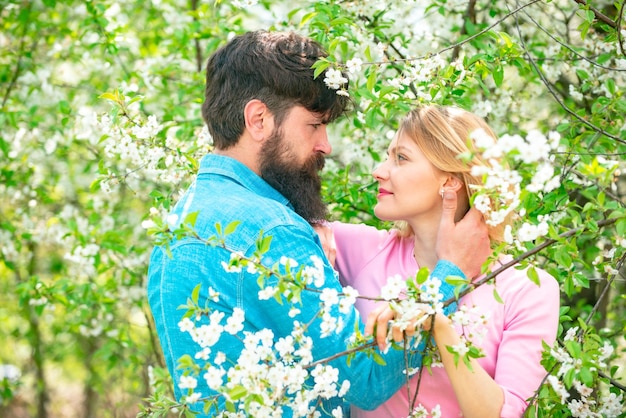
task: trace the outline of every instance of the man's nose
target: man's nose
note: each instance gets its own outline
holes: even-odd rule
[[[326,127],[325,125],[320,128],[324,131],[321,132],[315,147],[314,151],[322,153],[328,155],[332,153],[332,147],[329,141]]]

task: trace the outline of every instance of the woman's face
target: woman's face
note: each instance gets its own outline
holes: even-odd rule
[[[374,170],[373,175],[379,184],[378,201],[374,209],[375,214],[380,220],[395,221],[407,221],[410,225],[420,219],[440,219],[442,207],[442,199],[440,191],[448,176],[443,172],[435,167],[426,157],[412,139],[404,134],[400,134],[395,137],[389,146],[387,159]]]

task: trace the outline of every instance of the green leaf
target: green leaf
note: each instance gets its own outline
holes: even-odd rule
[[[430,275],[429,269],[426,267],[421,267],[417,272],[415,276],[415,282],[419,285],[420,285],[426,282],[426,281]]]
[[[231,400],[235,400],[235,401],[240,399],[247,395],[248,392],[244,387],[240,386],[235,386],[235,387],[228,391],[227,392]]]
[[[336,26],[343,25],[354,25],[354,23],[352,19],[345,17],[340,17],[338,18],[333,19],[330,21],[330,25],[334,27]]]
[[[371,53],[371,50],[369,45],[368,44],[364,52],[364,55],[367,61],[373,61]]]
[[[316,78],[321,74],[328,68],[329,68],[331,64],[328,60],[324,59],[321,59],[314,63],[312,67],[314,70],[314,78]]]
[[[572,263],[572,259],[570,255],[567,251],[567,248],[559,248],[559,250],[554,255],[556,260],[559,264],[561,266],[567,269],[571,268]]]
[[[373,92],[374,91],[374,87],[376,84],[377,78],[377,74],[374,68],[375,67],[370,67],[370,72],[368,76],[366,86],[368,90]]]
[[[263,237],[261,231],[261,233],[258,240],[257,241],[257,246],[258,250],[262,253],[266,253],[270,248],[272,237],[273,236],[267,236]]]
[[[198,305],[199,295],[201,287],[201,284],[199,284],[194,287],[194,288],[191,295],[191,300],[192,300],[194,304]]]
[[[314,11],[304,15],[301,19],[300,23],[300,27],[302,27],[309,21],[314,17],[318,15],[318,11]]]
[[[610,78],[604,81],[608,91],[613,95],[617,94],[616,93],[616,87],[614,79]]]
[[[386,363],[384,359],[378,352],[374,352],[373,357],[374,362],[379,365],[386,366]]]
[[[580,381],[588,387],[592,388],[595,386],[594,383],[594,375],[590,370],[590,369],[586,367],[582,367],[580,370],[579,377],[580,377]]]
[[[500,296],[495,287],[494,286],[493,295],[494,299],[499,303],[502,304],[504,303]]]
[[[615,225],[616,231],[617,236],[624,237],[626,234],[626,217],[622,219],[618,220]]]
[[[241,222],[239,221],[233,221],[227,225],[224,231],[224,235],[229,235],[233,233]]]
[[[115,91],[114,93],[110,93],[106,92],[97,97],[99,98],[112,101],[119,104],[120,102],[120,97],[119,92]]]
[[[195,211],[190,213],[185,217],[184,224],[193,227],[195,226],[199,211]]]
[[[536,269],[534,266],[530,266],[527,271],[527,275],[530,280],[534,283],[539,286],[540,284],[540,280]]]
[[[501,87],[504,77],[504,70],[503,66],[499,65],[495,67],[493,72],[492,73],[493,78],[495,83],[497,87]]]
[[[468,284],[468,280],[462,277],[453,275],[451,275],[446,277],[445,282],[455,286],[464,285]]]

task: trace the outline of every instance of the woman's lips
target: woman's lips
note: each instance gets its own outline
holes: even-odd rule
[[[391,192],[383,188],[379,188],[379,189],[378,193],[377,198],[379,198],[393,194]]]

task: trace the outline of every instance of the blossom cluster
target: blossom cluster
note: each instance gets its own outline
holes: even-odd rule
[[[292,334],[277,339],[271,330],[265,329],[255,332],[243,331],[244,312],[236,307],[228,318],[223,312],[214,311],[209,314],[208,323],[201,324],[200,316],[184,317],[179,324],[180,331],[190,335],[199,348],[194,357],[203,371],[202,375],[190,372],[180,377],[177,385],[185,394],[182,402],[192,404],[208,399],[215,403],[214,392],[219,393],[225,400],[236,404],[242,414],[263,417],[280,417],[287,409],[297,417],[311,416],[315,410],[315,403],[320,399],[328,399],[344,396],[349,388],[349,381],[340,382],[337,368],[319,363],[312,367],[312,339],[306,335],[306,326],[294,320]],[[225,333],[239,338],[244,343],[238,358],[227,358],[223,352],[213,352],[212,348]],[[232,399],[232,393],[246,393],[242,399]],[[200,386],[209,388],[212,392],[201,392]],[[232,416],[223,411],[219,416]],[[198,379],[203,379],[203,384],[199,385]]]
[[[494,143],[493,138],[480,128],[471,134],[471,138],[482,157],[487,163],[486,165],[476,165],[472,167],[472,175],[482,177],[483,185],[470,185],[475,192],[473,199],[474,206],[483,213],[489,225],[496,226],[505,221],[509,215],[513,213],[520,204],[520,196],[523,188],[526,192],[543,194],[552,191],[560,185],[559,176],[555,174],[555,170],[550,154],[559,147],[560,136],[555,132],[551,132],[546,136],[536,130],[530,131],[525,138],[518,134],[512,135],[507,134],[502,136]],[[526,173],[528,178],[521,174]]]
[[[601,387],[595,386],[592,377],[600,369],[607,367],[607,360],[614,354],[614,347],[606,341],[602,346],[587,348],[582,340],[583,334],[579,327],[572,327],[567,332],[564,338],[564,346],[555,346],[550,351],[550,356],[558,363],[554,373],[548,376],[547,381],[562,405],[566,405],[573,417],[590,418],[598,418],[619,416],[623,411],[623,393],[606,392],[597,394]],[[578,356],[572,356],[571,350],[578,353],[582,350],[586,351],[585,362]],[[572,396],[574,389],[577,396]]]
[[[21,372],[15,365],[11,364],[0,364],[0,381],[7,379],[10,382],[16,383],[21,376]]]
[[[336,94],[340,95],[349,96],[349,94],[345,86],[348,82],[348,80],[339,69],[330,68],[326,70],[324,80],[323,80],[327,87],[334,90],[337,90]]]
[[[114,187],[122,183],[128,183],[133,189],[138,187],[141,179],[165,184],[176,185],[188,176],[188,154],[192,151],[191,146],[177,138],[177,127],[173,125],[165,125],[159,121],[156,115],[142,116],[137,109],[138,103],[143,99],[139,96],[131,97],[117,91],[113,93],[104,93],[104,97],[114,102],[117,107],[113,115],[90,112],[80,113],[76,126],[85,131],[76,137],[93,142],[94,138],[100,138],[99,143],[107,160],[116,162],[115,168],[108,168],[99,179],[100,188],[109,195]],[[211,140],[205,126],[197,129],[197,138],[193,146],[202,150],[203,154],[210,146]],[[116,115],[119,110],[124,117]]]
[[[430,411],[424,406],[420,404],[413,408],[408,418],[442,418],[442,413],[439,405],[434,406]]]
[[[392,327],[404,331],[411,327],[418,329],[427,320],[437,313],[443,313],[443,296],[439,291],[442,281],[435,277],[428,276],[423,282],[419,281],[417,290],[413,288],[415,278],[404,279],[399,275],[395,275],[388,278],[386,283],[381,290],[381,298],[390,302],[390,305],[396,313],[395,319],[391,320],[387,338],[389,344],[392,340]],[[421,334],[417,334],[413,345],[416,346],[421,342]],[[387,349],[391,346],[388,344]]]
[[[295,416],[310,416],[315,413],[315,404],[321,399],[330,399],[344,396],[350,386],[349,381],[340,381],[337,369],[322,362],[313,363],[313,340],[307,333],[308,325],[297,320],[299,309],[289,315],[294,318],[291,335],[277,337],[271,329],[262,329],[255,332],[244,331],[245,312],[235,307],[229,316],[225,312],[198,308],[195,313],[189,312],[178,324],[181,332],[189,334],[199,349],[192,358],[196,366],[189,368],[176,384],[185,393],[182,402],[190,404],[207,401],[211,408],[217,408],[219,397],[239,408],[238,413],[262,417],[279,417],[288,409]],[[290,302],[295,292],[293,287],[285,287],[285,281],[293,282],[293,275],[297,275],[301,287],[319,289],[324,285],[323,262],[319,257],[312,256],[310,265],[300,266],[296,260],[283,256],[270,271],[273,276],[281,276],[277,284],[261,286],[258,295],[259,300],[267,300],[277,296],[284,297]],[[346,288],[343,293],[327,288],[320,291],[321,336],[325,337],[342,329],[343,323],[330,313],[336,305],[341,313],[351,309],[358,295],[354,289]],[[262,278],[269,274],[268,269],[260,261],[260,257],[248,258],[237,252],[231,252],[230,260],[221,264],[225,271],[235,273],[245,270]],[[236,358],[228,358],[222,351],[214,352],[214,347],[221,339],[234,337],[242,343],[242,348]],[[208,289],[210,302],[219,302],[220,294],[213,289]],[[334,416],[340,417],[342,413],[340,407],[332,412]],[[219,416],[237,416],[227,412],[221,412]],[[233,393],[245,394],[233,399]]]
[[[456,312],[450,314],[451,325],[460,330],[460,336],[461,342],[457,345],[451,347],[453,351],[462,357],[469,353],[471,347],[480,347],[488,329],[487,325],[490,316],[489,312],[485,312],[477,306],[471,306],[461,304]],[[479,353],[483,351],[478,349]]]

